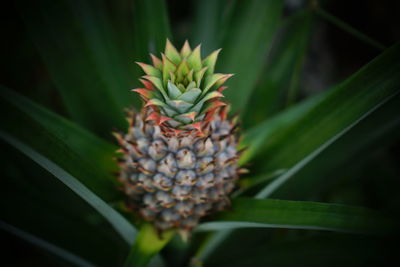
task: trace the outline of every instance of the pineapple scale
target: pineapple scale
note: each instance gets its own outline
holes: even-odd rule
[[[234,188],[238,175],[237,163],[238,157],[236,135],[232,133],[235,128],[233,121],[223,119],[217,115],[211,122],[208,128],[209,135],[200,136],[195,133],[188,133],[183,136],[166,136],[156,123],[147,121],[145,112],[135,114],[131,111],[130,116],[131,125],[127,134],[116,134],[123,152],[120,162],[121,169],[119,177],[124,192],[128,197],[127,204],[145,220],[153,222],[156,228],[162,231],[173,228],[188,232],[196,226],[201,218],[215,211],[226,209],[230,204],[228,196]]]

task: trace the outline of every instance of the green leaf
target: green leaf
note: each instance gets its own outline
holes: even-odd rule
[[[148,52],[157,55],[164,50],[167,38],[171,40],[170,26],[166,3],[164,0],[133,0],[133,21],[135,41],[135,56],[142,60],[147,59]]]
[[[202,46],[198,45],[187,58],[187,62],[189,65],[189,67],[195,71],[199,71],[202,67],[201,54],[201,47]]]
[[[205,73],[207,69],[207,67],[205,67],[200,70],[194,73],[194,78],[196,82],[196,86],[199,88],[200,88],[201,82]]]
[[[136,62],[147,75],[153,76],[157,77],[161,79],[162,77],[161,72],[160,70],[156,68],[151,65],[139,62]]]
[[[299,79],[304,63],[304,58],[307,51],[312,26],[314,17],[309,9],[302,9],[287,18],[281,24],[278,32],[274,38],[273,44],[268,56],[259,84],[253,92],[250,100],[252,108],[247,110],[243,122],[247,125],[258,123],[273,115],[277,112],[284,108],[285,104],[291,104],[296,98],[296,92],[299,86]]]
[[[205,95],[212,87],[216,85],[218,86],[218,83],[222,83],[228,79],[233,75],[231,74],[226,74],[216,73],[206,77],[204,84],[203,95]]]
[[[124,120],[123,108],[133,103],[134,98],[139,104],[139,98],[135,98],[129,90],[132,86],[132,78],[128,64],[128,59],[122,59],[121,51],[117,45],[115,35],[108,18],[107,9],[102,1],[87,1],[67,0],[57,1],[42,0],[34,2],[17,1],[18,8],[21,12],[29,32],[41,55],[48,71],[62,97],[68,112],[77,123],[105,137],[109,137],[110,130],[114,127],[123,128],[126,124]]]
[[[263,184],[271,181],[280,176],[288,170],[283,169],[279,169],[271,173],[264,174],[259,176],[260,177],[246,177],[242,178],[238,181],[239,185],[239,189],[235,190],[232,194],[231,197],[235,198],[242,195],[244,193],[249,190],[250,190],[255,187],[259,186]]]
[[[24,231],[17,228],[2,221],[0,221],[0,229],[9,232],[14,235],[26,241],[27,242],[32,244],[57,256],[70,263],[74,265],[81,266],[85,266],[87,267],[92,266],[96,266],[91,263],[80,257],[53,244]]]
[[[200,95],[202,91],[200,89],[196,88],[192,88],[192,89],[187,91],[178,98],[180,100],[191,103],[194,103]]]
[[[261,168],[264,171],[272,170],[291,167],[298,162],[321,146],[330,139],[348,127],[388,98],[395,95],[399,91],[400,77],[398,74],[400,67],[400,45],[395,45],[361,69],[356,73],[339,85],[327,92],[313,108],[297,119],[283,126],[273,129],[266,135],[260,132],[259,139],[259,144],[262,144],[259,151],[265,153],[257,153],[258,158],[262,159]]]
[[[223,33],[224,39],[221,46],[223,49],[219,58],[217,70],[226,73],[233,73],[237,75],[236,80],[228,82],[229,87],[225,93],[228,100],[232,105],[233,110],[245,111],[250,95],[263,71],[262,67],[271,44],[282,11],[283,1],[279,0],[250,0],[248,1],[236,1],[231,15],[226,27],[227,31]]]
[[[100,198],[92,192],[74,177],[72,176],[53,162],[30,148],[16,139],[5,133],[0,131],[0,137],[8,143],[23,153],[48,171],[91,205],[101,214],[128,243],[132,243],[136,235],[136,229],[121,215],[112,208]]]
[[[173,73],[175,72],[177,67],[176,66],[170,59],[163,54],[162,53],[163,70],[162,69],[163,78],[163,82],[166,86],[168,80],[170,79],[170,72]],[[159,89],[161,90],[160,87]]]
[[[193,44],[202,44],[202,51],[206,54],[210,53],[214,50],[220,47],[222,37],[224,30],[223,25],[227,18],[227,14],[232,8],[233,1],[224,1],[206,0],[201,1],[196,1],[194,10],[195,14],[194,25],[192,32],[192,36]]]
[[[275,180],[270,183],[255,196],[257,198],[264,198],[268,197],[276,190],[291,178],[298,172],[313,160],[317,157],[330,146],[336,142],[340,138],[341,138],[350,131],[361,122],[367,118],[373,113],[394,98],[399,96],[399,92],[396,92],[395,95],[389,96],[381,102],[374,107],[369,110],[362,116],[347,127],[331,138],[297,163],[290,169]]]
[[[151,224],[146,223],[141,226],[136,242],[133,245],[124,265],[124,267],[146,267],[151,259],[155,255],[171,240],[175,233],[174,231],[168,231],[161,234],[157,233],[155,229]]]
[[[71,253],[89,261],[96,265],[122,265],[121,260],[129,249],[129,245],[96,210],[46,170],[10,145],[7,144],[0,138],[1,151],[0,156],[3,163],[3,178],[0,182],[0,193],[2,201],[0,202],[1,218],[6,223],[51,243]],[[100,256],[97,251],[103,251]],[[112,248],[108,245],[113,242]]]
[[[1,137],[54,175],[90,204],[112,224],[125,240],[132,243],[136,229],[123,217],[104,202],[104,200],[114,200],[119,194],[110,171],[115,170],[115,164],[112,159],[115,150],[114,146],[107,143],[85,131],[61,117],[50,112],[19,95],[5,88],[1,88],[0,96],[1,110]]]
[[[176,99],[183,94],[181,92],[173,83],[172,84],[169,80],[168,83],[168,94],[171,99]]]
[[[112,173],[118,170],[116,163],[113,159],[115,156],[116,146],[97,137],[62,117],[38,105],[26,98],[4,87],[0,87],[0,129],[33,149],[38,153],[49,159],[79,180],[92,191],[106,201],[113,201],[119,198],[120,194],[116,189],[116,179]]]
[[[400,114],[399,110],[400,102],[400,93],[389,99],[382,105],[378,106],[375,110],[345,133],[341,137],[310,160],[297,171],[291,174],[292,177],[278,188],[275,194],[293,199],[304,199],[314,195],[323,188],[327,188],[326,178],[335,177],[332,181],[337,181],[336,170],[345,170],[344,176],[354,176],[348,172],[350,166],[355,166],[359,164],[364,164],[367,159],[377,151],[384,149],[397,140],[400,133]],[[364,167],[360,167],[363,169],[370,166],[369,164]]]
[[[394,223],[389,219],[378,212],[361,207],[350,206],[326,203],[308,202],[279,200],[267,199],[261,200],[246,198],[233,199],[232,211],[226,211],[221,213],[216,220],[199,225],[195,230],[202,231],[220,230],[232,228],[255,227],[262,227],[304,229],[336,231],[349,233],[366,234],[387,234],[394,230]]]
[[[372,111],[385,101],[389,101],[399,90],[400,77],[396,75],[400,68],[400,52],[399,45],[395,45],[340,85],[322,94],[295,106],[249,131],[245,138],[243,145],[249,145],[249,151],[240,162],[243,163],[253,158],[253,165],[262,166],[259,171],[263,173],[267,173],[277,169],[292,167],[306,157],[313,158],[312,152],[319,154],[317,149],[325,142],[339,133],[356,122],[364,115]],[[201,259],[207,258],[210,254],[232,231],[226,230],[218,233],[210,239],[207,243],[197,254]],[[281,185],[282,178],[277,178],[272,182]],[[282,177],[287,177],[291,172],[287,171]],[[293,167],[292,172],[296,170],[300,165]],[[260,162],[255,161],[259,158]]]
[[[245,132],[243,139],[240,145],[241,148],[246,148],[239,161],[240,165],[245,164],[258,154],[263,152],[266,141],[275,138],[279,131],[288,128],[306,115],[322,101],[326,96],[328,92],[323,92],[315,96],[309,98],[267,120]]]
[[[203,60],[202,65],[205,67],[207,67],[206,75],[210,75],[214,73],[214,70],[217,59],[219,54],[221,50],[222,49],[219,49],[214,51]]]
[[[174,47],[168,39],[166,41],[165,53],[166,57],[168,57],[174,64],[178,65],[181,61],[181,57],[179,53],[175,47],[175,45]]]

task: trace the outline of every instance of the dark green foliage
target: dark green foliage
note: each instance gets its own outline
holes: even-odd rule
[[[137,80],[142,73],[133,61],[151,62],[148,53],[160,54],[168,38],[179,48],[187,38],[193,46],[202,43],[202,56],[216,49],[222,49],[215,72],[236,74],[229,81],[225,99],[241,117],[244,137],[240,146],[247,148],[239,161],[251,172],[245,175],[233,200],[232,209],[209,218],[195,230],[188,244],[176,238],[149,263],[154,266],[197,266],[203,262],[205,266],[347,266],[386,265],[395,251],[400,214],[399,184],[400,84],[400,46],[390,34],[398,26],[388,22],[385,27],[374,31],[375,21],[362,20],[371,30],[361,32],[337,10],[338,18],[324,9],[341,5],[336,1],[325,1],[318,6],[316,1],[294,7],[292,1],[272,0],[218,0],[192,1],[126,0],[120,1],[96,0],[18,1],[3,10],[10,13],[9,28],[3,36],[9,46],[2,50],[7,74],[0,88],[0,134],[2,178],[0,182],[0,230],[6,241],[21,237],[38,257],[29,264],[44,266],[121,266],[135,263],[142,267],[168,242],[162,242],[125,209],[114,174],[118,169],[114,158],[116,147],[110,132],[116,129],[126,130],[123,108],[131,106],[140,107],[141,100],[129,90],[140,86]],[[388,12],[375,20],[389,21],[396,5],[383,0],[375,9]],[[7,266],[26,266],[25,262],[12,255],[3,263]],[[143,229],[135,239],[138,226]],[[324,81],[315,84],[316,76]],[[131,256],[126,262],[132,242]]]

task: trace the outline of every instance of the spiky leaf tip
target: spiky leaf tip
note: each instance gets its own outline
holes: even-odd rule
[[[219,107],[227,105],[220,99],[224,96],[220,93],[227,87],[221,85],[233,74],[214,73],[216,62],[221,49],[216,50],[202,60],[200,44],[192,50],[187,39],[182,47],[179,51],[167,38],[164,53],[161,53],[161,59],[151,54],[152,65],[139,62],[136,63],[142,68],[145,73],[141,80],[145,87],[133,90],[141,95],[145,102],[144,106],[153,110],[150,112],[155,114],[151,117],[163,128],[167,128],[168,132],[183,133],[187,131],[196,131],[200,132],[203,127],[212,120]],[[164,118],[162,121],[158,118]]]

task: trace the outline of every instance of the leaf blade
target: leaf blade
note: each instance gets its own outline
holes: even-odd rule
[[[272,42],[272,37],[276,30],[283,6],[283,2],[279,0],[258,1],[236,1],[230,18],[227,23],[227,30],[224,34],[224,39],[221,44],[222,50],[218,63],[218,69],[225,73],[232,73],[238,76],[233,80],[228,82],[229,89],[225,93],[226,98],[232,105],[233,110],[237,110],[244,111],[252,90],[253,90],[258,79],[261,73],[265,58]]]
[[[1,122],[0,129],[30,146],[39,153],[50,159],[84,183],[90,189],[107,201],[114,201],[119,195],[118,191],[109,189],[115,188],[115,177],[111,174],[117,170],[116,164],[112,159],[115,154],[117,147],[99,138],[60,116],[46,109],[24,97],[4,87],[0,86],[0,93],[1,111],[0,118]]]
[[[126,61],[122,59],[121,51],[116,44],[116,39],[103,1],[77,1],[73,0],[53,1],[42,0],[34,3],[29,3],[18,1],[18,7],[23,17],[28,30],[44,61],[46,68],[60,93],[67,110],[71,117],[78,123],[104,137],[108,137],[112,127],[123,128],[126,124],[124,120],[123,109],[136,99],[139,104],[139,99],[134,97],[129,91],[132,87],[132,83]],[[34,8],[35,12],[31,12]]]
[[[345,81],[327,92],[325,96],[311,109],[297,119],[279,129],[279,127],[267,135],[261,138],[264,142],[262,147],[263,153],[258,153],[257,156],[263,157],[263,171],[283,168],[287,168],[295,164],[308,154],[355,121],[389,96],[399,91],[400,78],[397,74],[400,67],[400,45],[398,44],[392,47],[379,56]]]
[[[386,234],[393,230],[394,224],[387,218],[378,212],[361,207],[343,205],[326,203],[298,201],[292,201],[269,199],[264,199],[238,198],[233,201],[233,208],[234,212],[223,212],[217,220],[221,220],[221,222],[211,222],[200,225],[198,230],[218,230],[227,228],[256,227],[271,227],[301,229],[324,230],[363,234]]]
[[[5,141],[23,153],[52,174],[72,190],[96,209],[101,215],[108,220],[108,221],[127,243],[132,243],[136,235],[136,229],[121,215],[76,179],[53,162],[38,153],[16,139],[3,132],[0,131],[0,137]]]

